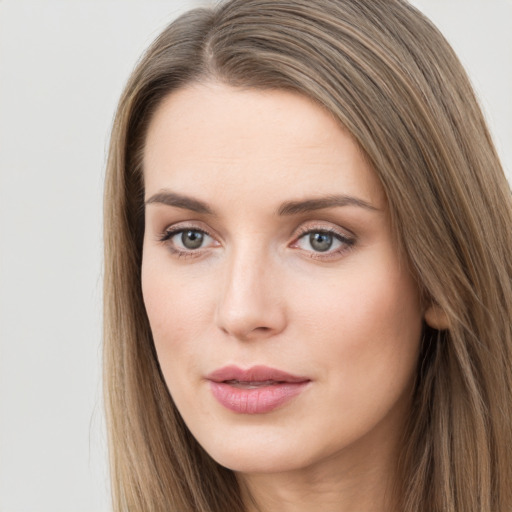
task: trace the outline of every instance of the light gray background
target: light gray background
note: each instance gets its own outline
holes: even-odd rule
[[[105,439],[101,401],[101,221],[102,185],[108,136],[115,105],[123,85],[140,53],[168,22],[184,9],[209,2],[194,1],[2,0],[0,10],[0,512],[100,512],[109,510]],[[512,0],[418,0],[414,2],[437,23],[456,49],[470,73],[485,110],[508,175],[512,177]]]

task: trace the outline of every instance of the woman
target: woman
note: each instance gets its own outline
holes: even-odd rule
[[[215,8],[191,11],[171,24],[152,45],[134,71],[120,102],[112,136],[105,194],[105,374],[114,510],[249,511],[277,510],[503,512],[511,510],[512,430],[512,266],[510,262],[512,209],[510,191],[467,77],[447,43],[431,23],[405,1],[341,0],[232,0]]]

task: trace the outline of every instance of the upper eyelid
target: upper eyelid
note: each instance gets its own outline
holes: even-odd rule
[[[310,225],[301,225],[296,231],[295,235],[295,240],[301,237],[306,234],[314,232],[325,232],[338,235],[343,238],[348,239],[355,239],[356,235],[350,230],[341,227],[331,223],[328,223],[328,226],[318,224]]]
[[[333,236],[335,238],[341,243],[347,246],[353,246],[356,241],[355,237],[347,236],[340,233],[334,230],[329,230],[313,229],[305,232],[295,237],[292,243],[292,246],[299,243],[299,241],[309,234],[314,233],[326,233]]]
[[[170,242],[174,237],[187,230],[200,232],[209,237],[214,241],[218,243],[216,239],[205,230],[196,227],[186,226],[181,227],[177,226],[173,229],[173,226],[168,226],[157,238],[157,242],[168,247],[171,252],[178,256],[182,256],[199,257],[209,247],[200,247],[196,249],[189,249],[177,246],[174,242]]]
[[[200,232],[208,236],[214,240],[217,240],[210,232],[205,229],[194,226],[188,226],[170,225],[158,232],[156,236],[156,241],[161,243],[168,244],[173,237],[187,230],[196,231]],[[180,251],[185,252],[185,250],[181,249],[176,249]]]
[[[306,234],[316,232],[324,232],[333,234],[345,239],[356,239],[356,235],[350,230],[328,221],[311,221],[306,222],[295,228],[289,235],[293,243]],[[214,231],[205,226],[202,221],[182,221],[168,225],[159,233],[158,238],[160,240],[167,235],[169,239],[176,234],[186,230],[193,230],[201,232],[209,236],[218,242],[221,241],[221,237]]]
[[[212,238],[216,238],[211,229],[204,227],[203,223],[197,223],[194,221],[182,221],[184,222],[179,222],[168,225],[161,231],[161,234],[172,233],[178,233],[186,230],[190,230],[202,232],[212,237]]]

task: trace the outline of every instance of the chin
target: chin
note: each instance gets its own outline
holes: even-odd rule
[[[312,464],[315,458],[305,450],[305,447],[313,448],[310,443],[301,442],[300,436],[288,431],[284,436],[278,435],[270,429],[267,433],[263,426],[258,426],[258,435],[254,436],[247,432],[227,436],[224,434],[220,439],[208,438],[205,443],[201,443],[206,452],[219,464],[235,472],[242,473],[274,473],[292,471],[306,467]],[[195,437],[201,442],[200,436]]]
[[[248,450],[247,453],[234,452],[228,453],[213,453],[209,452],[210,456],[220,465],[237,473],[252,474],[262,474],[286,472],[296,470],[308,465],[285,455],[280,452],[261,452],[257,453]]]

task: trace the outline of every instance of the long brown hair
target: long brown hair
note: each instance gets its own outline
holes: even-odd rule
[[[232,0],[211,9],[196,9],[175,20],[152,44],[132,74],[121,99],[112,132],[105,191],[105,285],[104,372],[114,511],[240,512],[244,510],[234,474],[213,461],[189,433],[171,399],[161,375],[142,299],[140,277],[144,217],[142,156],[147,125],[164,97],[189,83],[214,80],[240,87],[289,89],[304,94],[332,113],[357,141],[379,177],[387,197],[397,240],[415,273],[426,300],[436,303],[448,317],[449,330],[438,331],[425,327],[413,404],[400,461],[401,479],[397,488],[402,512],[511,512],[512,504],[512,204],[510,191],[468,78],[446,40],[425,17],[403,0]]]

